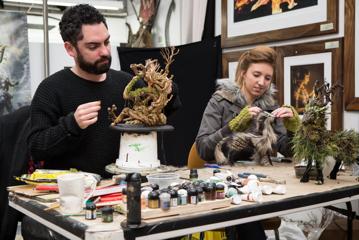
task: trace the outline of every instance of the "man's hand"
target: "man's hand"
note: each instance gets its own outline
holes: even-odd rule
[[[101,108],[101,101],[95,101],[93,102],[89,102],[78,106],[74,114],[75,119],[80,128],[83,129],[87,128],[88,126],[93,124],[97,121],[98,117],[98,112]]]

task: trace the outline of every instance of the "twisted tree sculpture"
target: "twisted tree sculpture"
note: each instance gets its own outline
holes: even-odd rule
[[[174,56],[180,52],[173,47],[171,48],[162,49],[161,54],[165,63],[165,68],[162,70],[157,60],[149,59],[145,61],[145,65],[141,64],[131,64],[130,68],[131,68],[135,75],[127,85],[123,93],[123,97],[131,103],[131,107],[125,107],[119,115],[116,114],[118,108],[114,105],[108,109],[109,115],[113,126],[120,123],[150,126],[166,125],[167,119],[163,111],[163,110],[172,97],[172,83],[173,75],[169,75],[169,67],[174,61]],[[142,78],[147,84],[147,87],[135,88],[135,84]]]

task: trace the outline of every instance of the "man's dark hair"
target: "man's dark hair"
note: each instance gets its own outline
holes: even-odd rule
[[[60,33],[64,42],[68,41],[75,46],[77,45],[77,41],[82,39],[83,35],[81,29],[82,29],[82,25],[87,24],[91,25],[92,24],[104,23],[107,29],[106,21],[104,17],[97,9],[90,5],[86,4],[79,4],[66,9],[59,24],[60,29]]]

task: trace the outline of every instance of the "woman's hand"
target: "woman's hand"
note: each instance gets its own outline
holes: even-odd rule
[[[272,112],[271,114],[278,118],[292,118],[294,116],[293,112],[291,108],[287,107],[283,106],[285,107],[282,107],[278,108],[273,111]]]
[[[263,111],[262,109],[256,106],[252,106],[254,107],[250,107],[248,108],[249,114],[250,114],[252,118],[256,117],[259,113]]]

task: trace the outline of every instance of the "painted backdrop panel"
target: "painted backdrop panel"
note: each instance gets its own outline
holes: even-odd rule
[[[0,116],[14,111],[22,106],[30,104],[31,98],[29,62],[29,47],[28,43],[27,20],[25,13],[15,12],[0,12],[0,36]]]

